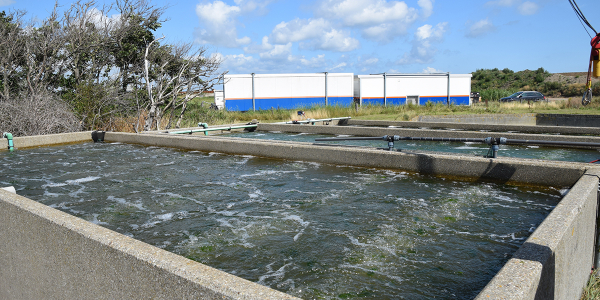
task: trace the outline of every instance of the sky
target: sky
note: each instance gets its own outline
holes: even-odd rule
[[[303,73],[321,72],[365,74],[394,73],[427,73],[446,72],[462,74],[474,72],[479,69],[508,68],[514,71],[543,68],[553,73],[587,71],[590,49],[590,37],[566,0],[407,0],[403,1],[381,0],[307,0],[303,1],[273,0],[172,0],[168,1],[150,1],[157,6],[168,6],[164,16],[168,19],[154,35],[163,36],[170,42],[193,42],[222,58],[221,70],[230,74]],[[0,10],[26,10],[29,18],[46,18],[53,7],[54,1],[0,0]],[[595,30],[600,31],[600,0],[575,0]],[[74,1],[60,0],[58,5],[68,6]]]

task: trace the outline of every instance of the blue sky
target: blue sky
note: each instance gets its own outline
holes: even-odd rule
[[[173,0],[151,2],[157,5],[170,5],[165,14],[170,20],[158,31],[157,36],[165,35],[169,41],[191,41],[204,46],[223,58],[222,68],[231,74],[250,73],[343,72],[359,74],[444,72],[467,73],[484,68],[509,68],[515,71],[542,67],[553,73],[564,72],[587,71],[590,48],[590,38],[572,10],[567,0],[492,0],[488,1],[446,0],[319,0],[299,1],[277,0]],[[0,10],[25,9],[30,17],[45,18],[53,7],[53,1],[0,0]],[[600,30],[600,0],[577,0],[578,5],[596,30]],[[60,0],[59,5],[68,6],[72,1]]]

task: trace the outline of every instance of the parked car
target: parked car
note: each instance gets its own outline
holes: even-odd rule
[[[501,98],[500,101],[503,102],[520,101],[518,102],[529,101],[537,101],[546,100],[546,98],[542,93],[535,91],[519,91],[507,97]]]

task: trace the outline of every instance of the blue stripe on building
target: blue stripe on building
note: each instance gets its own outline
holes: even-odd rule
[[[436,96],[434,97],[420,97],[419,101],[419,105],[425,105],[429,101],[435,104],[438,103],[447,104],[447,96]],[[468,95],[463,97],[450,97],[450,102],[455,105],[469,105],[469,99]],[[373,98],[363,99],[362,102],[363,105],[384,105],[384,97],[380,98]],[[387,105],[406,105],[406,97],[396,98],[389,97],[386,99]]]
[[[316,105],[325,105],[325,97],[318,97],[314,98],[271,98],[267,99],[255,98],[255,110],[268,110],[273,108],[292,109],[302,107],[308,107]],[[252,110],[252,99],[238,99],[234,100],[225,100],[225,108],[230,111],[245,111]],[[352,105],[353,97],[328,97],[328,105],[338,105],[347,106]]]

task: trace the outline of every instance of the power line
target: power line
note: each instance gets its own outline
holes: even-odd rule
[[[583,13],[576,3],[575,0],[569,0],[569,2],[574,11],[582,23],[582,25],[584,24],[588,26],[594,33],[596,35],[598,35],[598,33],[584,16]],[[584,28],[585,30],[585,25]],[[586,31],[587,33],[587,28]],[[588,34],[589,36],[589,31]]]

